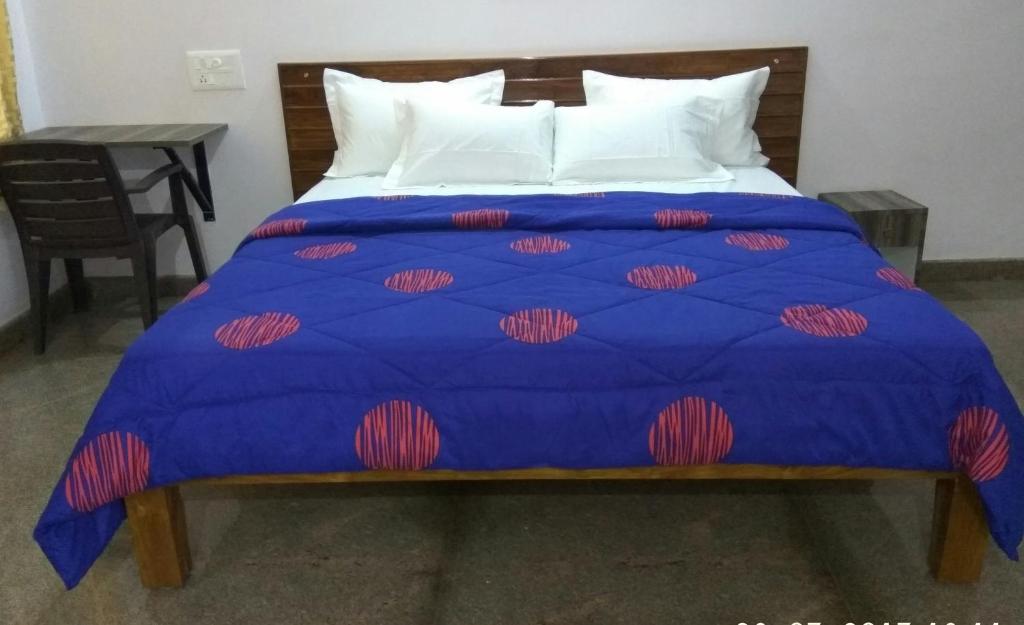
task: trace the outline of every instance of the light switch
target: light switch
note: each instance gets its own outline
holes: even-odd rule
[[[220,90],[245,89],[245,81],[240,50],[213,50],[211,51],[186,51],[186,56],[192,90]]]

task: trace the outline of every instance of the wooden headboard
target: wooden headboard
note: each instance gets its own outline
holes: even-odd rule
[[[755,125],[764,153],[772,159],[769,167],[794,186],[797,174],[807,55],[807,47],[780,48],[523,58],[426,60],[382,62],[350,62],[281,63],[278,67],[293,192],[296,199],[317,183],[330,165],[336,147],[322,85],[323,69],[330,68],[392,82],[443,81],[502,68],[506,73],[504,105],[526,105],[538,100],[553,100],[558,106],[585,104],[581,70],[590,69],[620,75],[657,78],[711,78],[770,66],[771,75],[760,105]]]

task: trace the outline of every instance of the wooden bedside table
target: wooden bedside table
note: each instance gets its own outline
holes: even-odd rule
[[[888,190],[873,191],[821,193],[818,199],[839,207],[852,216],[862,228],[868,241],[878,249],[890,264],[916,281],[917,269],[920,264],[926,230],[928,208],[894,191]]]

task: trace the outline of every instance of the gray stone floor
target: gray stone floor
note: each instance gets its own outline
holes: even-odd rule
[[[810,483],[377,485],[214,489],[194,487],[185,490],[195,567],[186,589],[146,592],[137,583],[127,530],[123,528],[78,589],[66,593],[29,535],[70,449],[124,349],[142,329],[130,300],[95,303],[92,312],[69,317],[54,328],[48,354],[35,358],[24,344],[0,359],[0,624],[347,623],[462,623],[476,625],[514,623],[679,623],[716,624],[873,621],[1024,623],[1024,570],[991,548],[982,581],[974,586],[941,585],[930,580],[925,564],[932,499],[929,483]],[[1018,399],[1024,395],[1024,282],[950,283],[933,290],[987,340]]]

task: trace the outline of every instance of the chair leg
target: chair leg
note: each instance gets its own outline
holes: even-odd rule
[[[187,201],[181,174],[174,174],[168,180],[170,190],[172,209],[176,217],[176,221],[183,229],[198,283],[206,280],[207,274],[205,263],[194,220],[188,212]]]
[[[155,242],[151,237],[143,236],[139,246],[131,256],[135,284],[144,326],[147,329],[155,323],[157,316],[157,296],[156,273]]]
[[[34,349],[36,355],[45,353],[49,295],[51,261],[49,259],[43,260],[26,255],[25,264],[30,296],[30,312]]]
[[[65,269],[72,295],[73,309],[76,312],[87,311],[90,297],[90,290],[88,284],[85,279],[82,259],[68,258],[64,260]]]

